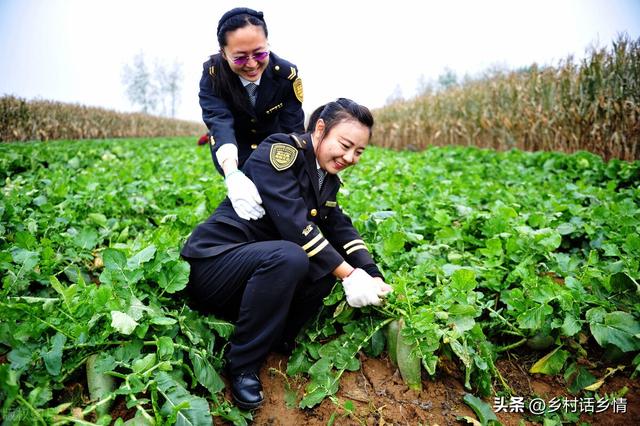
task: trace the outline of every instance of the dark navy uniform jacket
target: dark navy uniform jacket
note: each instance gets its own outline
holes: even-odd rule
[[[215,166],[222,175],[222,171],[214,154],[221,145],[229,143],[236,144],[238,148],[238,162],[240,168],[255,148],[272,133],[302,133],[304,129],[304,113],[302,109],[302,85],[296,66],[271,52],[269,62],[261,77],[255,107],[251,105],[249,98],[241,82],[237,79],[238,90],[246,94],[246,104],[241,108],[235,108],[227,100],[213,95],[214,74],[219,71],[223,58],[218,54],[212,56],[203,66],[203,72],[200,82],[199,98],[203,119],[209,131],[211,152]]]
[[[244,220],[235,213],[228,198],[224,200],[213,214],[193,231],[181,253],[185,258],[202,258],[211,257],[250,242],[270,240],[286,240],[298,244],[306,253],[310,261],[309,278],[314,281],[330,273],[345,260],[352,266],[362,268],[373,276],[382,276],[368,251],[367,247],[347,216],[341,210],[336,199],[341,182],[336,175],[327,174],[319,193],[316,160],[310,134],[298,135],[275,134],[263,141],[245,163],[243,171],[255,184],[260,194],[266,214],[259,220]]]

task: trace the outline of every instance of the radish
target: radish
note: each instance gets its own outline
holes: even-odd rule
[[[97,354],[93,354],[88,357],[86,361],[86,373],[89,392],[92,400],[98,402],[108,397],[113,390],[115,385],[113,377],[106,374],[98,372],[96,369],[96,364]],[[96,406],[96,411],[99,416],[101,416],[108,413],[111,404],[111,400]]]
[[[398,365],[397,358],[397,347],[398,333],[400,325],[398,320],[393,320],[388,324],[386,329],[387,347],[389,357],[393,365],[396,366]]]
[[[416,355],[415,350],[416,346],[415,341],[402,335],[402,331],[405,326],[404,319],[401,318],[398,322],[399,326],[397,336],[397,341],[396,354],[398,366],[403,380],[411,390],[422,391],[421,368],[421,361],[420,357]]]

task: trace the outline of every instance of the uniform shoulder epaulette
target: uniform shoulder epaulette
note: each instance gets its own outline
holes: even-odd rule
[[[307,144],[307,143],[304,139],[300,138],[295,134],[293,134],[293,133],[289,135],[291,139],[298,149],[305,149]]]
[[[302,81],[298,74],[297,66],[273,54],[273,61],[272,65],[274,72],[274,74],[282,78],[289,80],[292,84],[294,93],[299,102],[302,103],[304,98]]]
[[[215,56],[217,55],[213,55],[209,57],[209,59],[205,62],[204,62],[203,66],[208,73],[212,78],[215,77],[216,69],[216,63]]]
[[[293,64],[279,57],[275,57],[272,66],[275,74],[280,77],[293,81],[298,77],[298,72],[297,67]]]

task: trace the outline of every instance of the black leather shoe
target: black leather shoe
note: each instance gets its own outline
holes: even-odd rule
[[[260,406],[263,401],[263,394],[260,379],[256,373],[245,373],[232,376],[231,383],[233,397],[238,407],[247,410],[254,409]]]

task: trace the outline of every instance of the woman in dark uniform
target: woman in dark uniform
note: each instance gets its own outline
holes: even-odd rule
[[[238,171],[249,156],[265,138],[274,133],[304,132],[304,114],[302,108],[303,93],[302,84],[296,66],[270,52],[267,39],[268,30],[262,13],[248,8],[235,8],[225,13],[218,22],[217,35],[220,51],[203,64],[203,72],[200,84],[199,96],[203,119],[209,131],[209,141],[215,168],[224,175],[229,198],[237,214],[244,219],[258,219],[265,213],[253,182]]]
[[[234,320],[236,325],[227,356],[234,400],[241,408],[250,409],[262,403],[262,388],[257,374],[270,349],[290,348],[301,327],[316,313],[338,278],[342,281],[348,303],[355,308],[377,303],[392,289],[384,281],[365,244],[347,216],[340,209],[336,197],[340,184],[338,172],[358,162],[369,141],[373,119],[368,109],[348,99],[340,99],[325,106],[311,133],[300,135],[275,134],[264,140],[244,164],[243,172],[254,181],[261,197],[266,214],[258,220],[244,220],[236,214],[228,198],[223,201],[211,217],[194,229],[181,254],[192,265],[188,290],[200,309]]]

